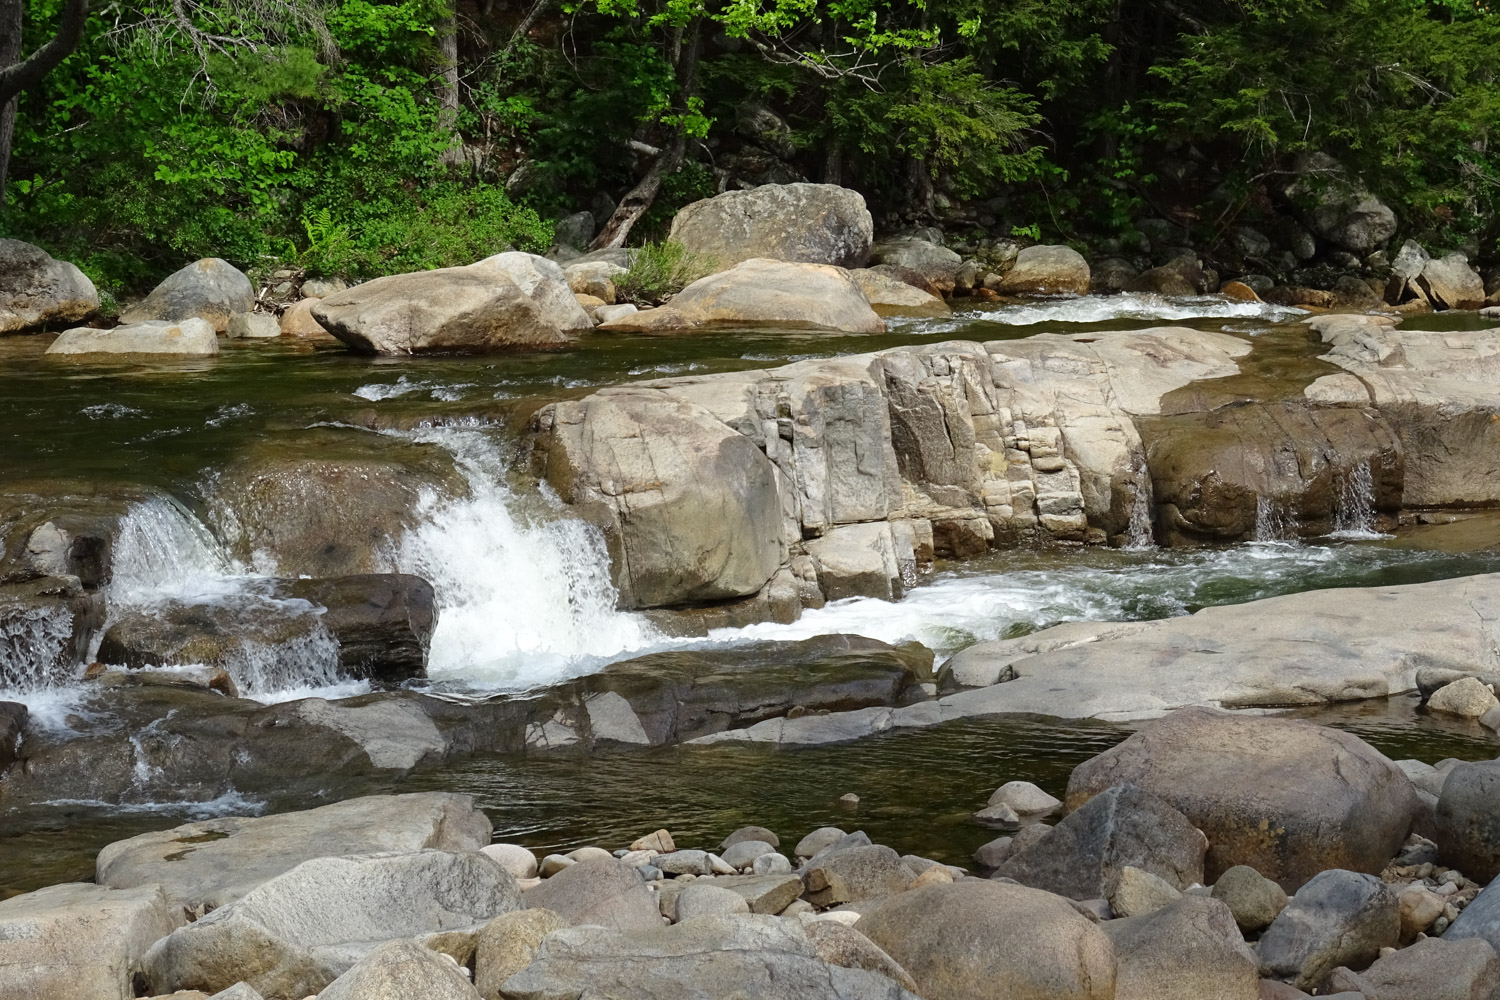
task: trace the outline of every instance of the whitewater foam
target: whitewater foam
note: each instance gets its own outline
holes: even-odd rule
[[[987,323],[1009,326],[1028,326],[1040,324],[1095,324],[1122,321],[1170,322],[1219,319],[1258,320],[1277,324],[1305,314],[1304,310],[1276,306],[1261,302],[1242,302],[1217,296],[1167,297],[1146,293],[1124,293],[1118,295],[1052,299],[1020,304],[985,307],[957,312],[947,317],[909,321],[895,321],[892,325],[915,332],[934,333],[950,329],[956,331]],[[982,339],[971,331],[965,334],[966,339]]]

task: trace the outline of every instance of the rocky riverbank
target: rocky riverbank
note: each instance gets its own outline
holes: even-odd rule
[[[0,901],[0,990],[17,1000],[118,1000],[165,996],[243,1000],[610,997],[614,1000],[755,997],[980,1000],[999,995],[1041,1000],[1283,1000],[1334,993],[1371,1000],[1493,999],[1500,984],[1500,819],[1493,790],[1500,762],[1393,762],[1348,733],[1260,715],[1192,709],[1170,715],[1075,769],[1062,801],[1017,776],[998,787],[974,820],[1007,830],[962,867],[924,859],[921,844],[880,845],[858,830],[726,829],[713,843],[681,844],[667,826],[629,843],[589,845],[541,858],[521,846],[494,842],[490,821],[463,795],[428,793],[354,799],[300,813],[202,821],[114,843],[98,854],[95,884],[58,885]],[[846,796],[851,818],[870,804]]]

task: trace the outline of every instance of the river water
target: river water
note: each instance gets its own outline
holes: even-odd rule
[[[251,600],[274,564],[233,558],[215,493],[216,473],[246,447],[320,429],[331,439],[381,434],[440,447],[452,455],[467,487],[463,497],[430,491],[415,527],[389,542],[388,568],[421,574],[435,585],[440,612],[428,667],[433,688],[469,695],[534,688],[654,649],[853,632],[888,641],[916,638],[944,656],[968,644],[1074,619],[1150,619],[1314,588],[1416,582],[1500,569],[1496,552],[1373,533],[1364,482],[1351,475],[1335,536],[1305,544],[1280,539],[1270,511],[1263,541],[1218,549],[1086,549],[998,552],[968,563],[944,565],[899,603],[856,598],[806,613],[794,625],[763,624],[689,640],[662,635],[643,616],[616,611],[605,552],[598,535],[512,471],[517,425],[540,403],[627,380],[774,366],[795,360],[952,339],[995,340],[1038,333],[1145,328],[1165,321],[1245,336],[1257,344],[1241,379],[1288,366],[1316,369],[1315,350],[1290,311],[1213,299],[1164,301],[1144,295],[980,309],[943,320],[897,322],[882,336],[759,331],[676,337],[592,336],[571,352],[475,358],[367,359],[333,346],[230,341],[218,358],[129,364],[43,358],[46,337],[0,339],[0,486],[140,492],[116,547],[108,601],[112,612],[174,600]],[[546,848],[626,840],[659,824],[705,840],[744,822],[766,823],[794,837],[823,822],[861,826],[896,846],[957,861],[992,835],[967,819],[995,785],[1023,777],[1059,793],[1072,767],[1129,732],[1121,727],[1034,720],[983,720],[833,747],[787,750],[721,746],[567,758],[480,758],[395,784],[474,792],[495,820],[498,835]],[[93,852],[112,839],[204,814],[298,807],[303,802],[250,802],[231,799],[210,803],[164,803],[126,808],[64,803],[22,814],[0,807],[0,890],[87,876]],[[1331,716],[1401,757],[1493,756],[1493,743],[1481,729],[1437,724],[1396,700],[1378,711]],[[334,680],[332,648],[315,643],[259,651],[234,668],[243,687],[260,701],[356,694],[362,686]],[[42,717],[65,719],[77,682],[26,661],[40,634],[0,640],[0,700],[20,700]],[[848,790],[866,799],[857,815],[833,812],[833,800]]]

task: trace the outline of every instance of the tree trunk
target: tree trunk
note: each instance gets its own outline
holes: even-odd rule
[[[616,210],[588,248],[592,250],[623,247],[635,223],[650,209],[665,177],[677,172],[685,158],[687,135],[680,127],[668,147],[660,153],[640,182],[622,198]],[[672,46],[679,84],[679,98],[684,111],[695,91],[696,70],[701,46],[701,19],[694,18],[684,33],[675,37]]]
[[[36,85],[69,54],[76,48],[80,41],[89,11],[89,0],[66,0],[57,32],[44,46],[25,59],[21,59],[24,0],[0,0],[0,205],[4,202],[18,97],[24,91]]]
[[[456,127],[461,109],[458,64],[458,33],[456,6],[451,6],[436,25],[436,37],[438,48],[439,73],[434,84],[439,105],[438,121],[440,129],[450,137],[450,145],[441,155],[441,162],[449,166],[463,162],[462,138]]]

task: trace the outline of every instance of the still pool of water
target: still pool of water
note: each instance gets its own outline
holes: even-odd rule
[[[823,825],[865,830],[876,842],[949,863],[971,867],[971,852],[1000,833],[972,820],[993,789],[1010,780],[1030,780],[1061,798],[1073,767],[1129,736],[1129,726],[1023,717],[960,720],[933,728],[892,732],[850,744],[795,748],[719,744],[576,756],[479,756],[396,781],[335,789],[329,800],[363,794],[438,790],[472,794],[493,822],[496,840],[523,843],[541,854],[589,845],[618,848],[659,827],[670,828],[680,846],[713,848],[734,828],[753,823],[774,829],[788,851],[804,833]],[[248,814],[316,806],[315,799],[265,802],[234,801],[125,811],[62,805],[5,818],[0,825],[0,895],[63,881],[92,880],[94,856],[108,842],[214,814]],[[1353,732],[1392,758],[1490,760],[1500,749],[1493,735],[1477,725],[1418,714],[1412,697],[1291,713]],[[837,799],[850,791],[861,797],[856,809],[840,808]]]

